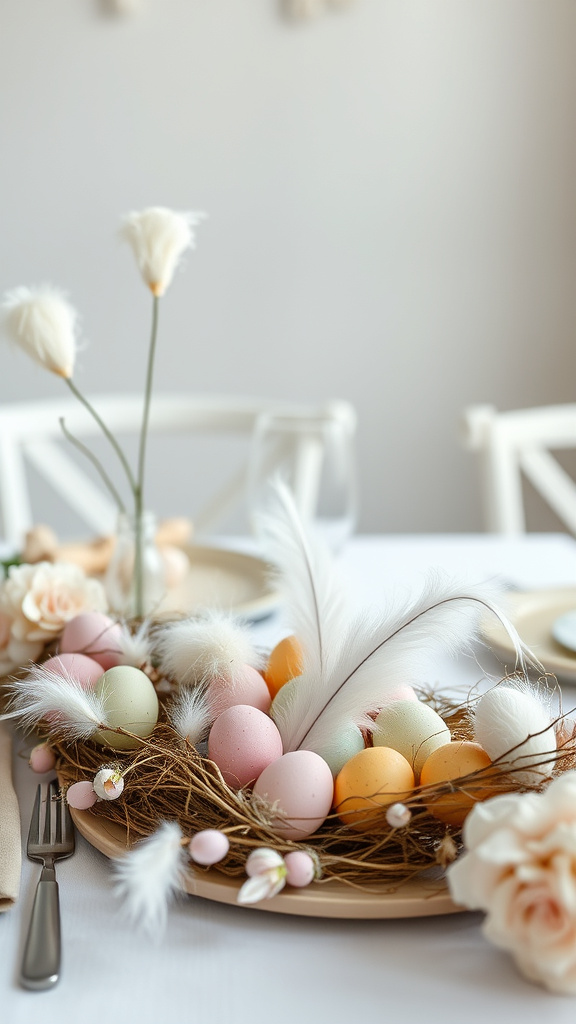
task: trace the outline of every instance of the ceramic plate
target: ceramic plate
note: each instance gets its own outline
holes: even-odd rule
[[[576,588],[555,588],[514,593],[510,595],[507,613],[522,639],[540,659],[546,670],[569,682],[576,683],[576,655],[555,639],[556,622],[576,608]],[[492,617],[483,624],[483,635],[495,652],[502,658],[509,669],[513,669],[515,656],[513,646],[505,631],[495,618]]]
[[[269,568],[266,562],[255,556],[229,550],[198,545],[194,545],[184,549],[190,560],[190,570],[185,580],[179,586],[172,588],[168,597],[159,608],[159,614],[174,612],[192,613],[207,607],[213,607],[252,620],[261,618],[271,613],[278,604],[279,596],[269,583]]]
[[[304,889],[286,889],[272,899],[253,905],[249,909],[313,917],[351,919],[387,919],[443,915],[461,912],[465,909],[453,902],[444,883],[412,880],[393,891],[374,887],[369,892],[352,888],[334,881],[312,885]],[[118,858],[126,853],[126,830],[119,824],[110,822],[87,811],[70,810],[78,830],[90,844],[110,858]],[[199,869],[198,875],[189,873],[186,878],[184,888],[191,895],[203,897],[216,902],[236,905],[237,893],[244,879],[230,878],[214,870]]]

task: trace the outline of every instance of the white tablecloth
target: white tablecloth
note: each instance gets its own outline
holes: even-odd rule
[[[82,1024],[174,1024],[228,1024],[349,1024],[356,1021],[410,1024],[431,1021],[443,1024],[484,1024],[497,1014],[499,1020],[538,1024],[542,1021],[573,1023],[576,1001],[550,995],[521,978],[507,956],[489,945],[481,936],[481,915],[468,913],[444,917],[388,921],[335,921],[292,917],[219,904],[184,896],[170,913],[167,930],[156,944],[128,927],[111,890],[108,861],[79,837],[76,856],[58,865],[63,928],[63,968],[60,983],[48,993],[28,993],[18,987],[18,967],[39,866],[24,862],[21,897],[15,908],[0,917],[0,1019],[3,1024],[27,1024],[36,1019],[46,1024],[68,1020]],[[576,543],[566,537],[532,535],[514,542],[488,536],[355,538],[342,556],[342,569],[360,602],[378,604],[398,588],[418,588],[427,567],[438,566],[468,582],[498,575],[522,587],[576,584]],[[16,741],[15,776],[25,837],[37,778],[28,768],[26,743]],[[479,676],[476,662],[469,660],[435,666],[435,675],[445,683],[473,681]],[[256,627],[263,642],[272,643],[286,630],[279,615]]]

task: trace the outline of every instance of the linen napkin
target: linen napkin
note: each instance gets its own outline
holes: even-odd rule
[[[8,910],[18,898],[20,885],[21,863],[21,840],[19,806],[12,780],[12,737],[6,723],[0,722],[0,912]]]

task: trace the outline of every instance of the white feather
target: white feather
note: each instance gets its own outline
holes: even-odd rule
[[[175,730],[182,738],[187,739],[193,747],[205,739],[216,716],[214,709],[207,696],[205,687],[201,686],[183,689],[167,709],[167,713],[170,721]]]
[[[121,664],[140,668],[151,660],[152,646],[150,635],[151,625],[151,620],[145,619],[138,628],[136,633],[132,633],[126,624],[122,626],[118,640],[122,656]]]
[[[100,728],[108,726],[104,700],[92,691],[84,689],[80,683],[69,671],[61,669],[57,672],[42,665],[34,665],[24,678],[13,681],[8,688],[10,699],[7,712],[0,719],[14,718],[26,729],[34,729],[41,720],[46,720],[50,734],[73,741],[87,739]]]
[[[174,822],[163,822],[154,834],[138,843],[126,856],[114,862],[115,893],[125,901],[125,911],[130,921],[139,925],[150,935],[160,935],[165,926],[169,904],[180,887],[184,868],[184,854],[181,842],[182,834],[179,825]]]
[[[280,479],[276,479],[272,488],[268,515],[261,517],[257,527],[267,559],[273,567],[272,574],[275,585],[280,592],[286,617],[302,648],[304,671],[323,680],[338,660],[350,614],[347,608],[344,586],[338,575],[331,553],[319,537],[308,536],[303,527],[290,490]]]
[[[261,657],[256,651],[247,628],[221,612],[211,610],[201,619],[186,619],[169,623],[163,630],[156,648],[163,671],[181,684],[187,685],[202,680],[223,679],[233,684],[247,663],[256,669],[261,663]]]
[[[381,614],[351,614],[346,607],[342,589],[328,555],[318,540],[306,535],[287,487],[276,481],[271,514],[262,520],[261,530],[267,557],[276,564],[277,582],[284,596],[285,614],[304,650],[304,670],[279,702],[274,718],[282,737],[285,752],[303,747],[322,754],[338,735],[353,725],[371,727],[369,713],[380,708],[387,693],[399,686],[428,676],[432,659],[440,651],[459,653],[476,638],[476,622],[481,606],[496,614],[513,642],[520,670],[525,670],[526,662],[542,667],[532,658],[511,624],[493,602],[493,587],[464,588],[437,575],[431,578],[419,599]]]

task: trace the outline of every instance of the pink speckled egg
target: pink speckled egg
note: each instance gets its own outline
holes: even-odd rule
[[[289,839],[303,839],[315,832],[322,824],[330,811],[333,798],[334,783],[331,770],[325,761],[316,753],[306,750],[296,750],[286,754],[266,767],[257,780],[253,792],[273,804],[277,801],[283,816],[277,820],[274,827],[279,836]]]
[[[43,667],[57,673],[71,676],[80,683],[84,689],[91,689],[103,673],[103,668],[96,660],[80,653],[63,653],[47,660]]]
[[[282,755],[282,742],[279,731],[273,721],[260,710],[248,705],[236,705],[227,709],[216,719],[209,734],[208,747],[208,757],[217,764],[227,784],[234,789],[240,788],[255,780],[263,770]]]
[[[252,706],[267,714],[271,704],[271,696],[263,676],[255,669],[248,665],[244,665],[233,682],[217,678],[213,680],[208,687],[207,695],[211,705],[218,715],[232,706],[243,705]]]
[[[90,781],[80,781],[71,785],[66,792],[66,798],[69,805],[73,808],[80,810],[85,810],[92,806],[96,802],[98,798]]]
[[[121,634],[121,627],[107,616],[99,612],[87,612],[79,615],[66,624],[62,635],[60,645],[60,652],[69,653],[81,653],[88,656],[97,662],[106,670],[121,663],[122,656],[119,641]]]

